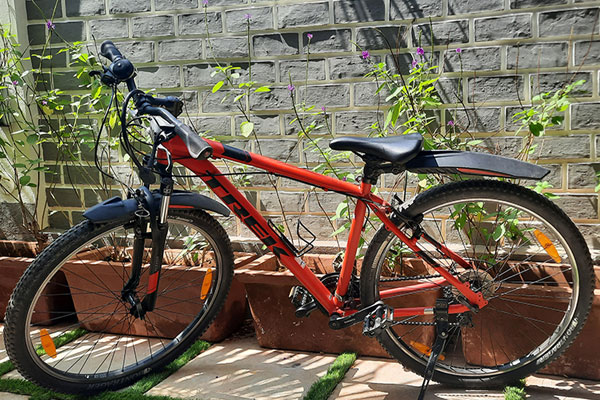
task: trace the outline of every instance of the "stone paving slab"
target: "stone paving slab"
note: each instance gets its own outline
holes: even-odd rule
[[[227,341],[214,345],[147,393],[151,395],[166,395],[184,398],[199,399],[302,399],[313,383],[323,376],[336,357],[332,355],[265,349],[258,346],[255,338],[243,338],[245,339]]]
[[[4,330],[3,324],[0,324],[0,363],[8,360],[8,357],[5,349],[3,333],[3,328]]]

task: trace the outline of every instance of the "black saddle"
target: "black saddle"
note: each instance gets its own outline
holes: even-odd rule
[[[357,153],[366,160],[374,159],[396,163],[404,164],[411,160],[421,151],[423,139],[420,133],[413,133],[404,135],[376,138],[350,137],[340,137],[332,140],[329,145],[331,149],[343,151],[351,151]]]

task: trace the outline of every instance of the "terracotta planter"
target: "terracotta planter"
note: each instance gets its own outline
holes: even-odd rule
[[[63,293],[67,283],[64,274],[60,273],[55,275],[38,300],[35,312],[32,316],[32,322],[38,324],[50,324],[51,320],[58,317],[57,312],[70,312],[74,311],[72,301],[70,296],[56,296]],[[3,277],[0,280],[0,321],[4,321],[5,311],[10,297],[18,281],[23,274],[25,270],[33,260],[33,258],[15,257],[0,257],[0,273]]]
[[[316,309],[308,318],[295,318],[295,310],[288,297],[291,287],[300,283],[289,271],[275,272],[277,264],[274,256],[264,256],[253,263],[258,264],[252,269],[241,269],[236,271],[236,276],[245,286],[251,311],[254,319],[258,342],[262,347],[305,351],[338,353],[350,351],[363,355],[383,357],[389,357],[387,353],[376,340],[365,337],[362,333],[362,323],[349,328],[340,330],[331,330],[328,326],[329,318]],[[427,345],[431,345],[434,337],[433,327],[422,327],[415,330],[413,326],[400,326],[395,328],[401,334],[412,330],[411,338]],[[410,300],[400,303],[401,298],[395,299],[403,306],[408,307],[434,303],[434,299],[440,294],[436,291],[429,291],[416,295],[412,295]],[[327,259],[319,261],[312,260],[306,264],[315,263],[326,265]]]
[[[199,297],[199,288],[196,284],[170,291],[167,297],[158,295],[156,307],[162,309],[153,316],[151,322],[137,319],[133,321],[127,317],[128,310],[121,306],[115,311],[115,305],[108,305],[98,310],[98,296],[83,291],[72,293],[75,310],[83,315],[84,311],[93,308],[98,314],[106,312],[106,318],[95,318],[89,321],[82,317],[81,322],[85,329],[120,334],[130,334],[142,336],[173,338],[192,321],[192,317],[200,312],[203,304],[189,301],[193,298]],[[222,340],[239,328],[246,314],[246,300],[243,285],[234,279],[224,307],[201,339],[215,342]],[[92,268],[96,277],[112,290],[119,289],[123,284],[123,270],[105,261],[86,261],[87,266]],[[80,262],[71,262],[65,266],[65,275],[70,286],[85,289],[90,285],[81,272],[88,271]],[[160,284],[162,288],[175,287],[181,283],[181,275],[176,271],[187,269],[183,266],[163,267],[163,271],[173,271],[161,275]],[[205,263],[202,267],[187,270],[184,277],[187,281],[201,283],[210,264]],[[237,254],[235,267],[239,268],[255,259],[257,255]],[[131,267],[127,264],[124,272],[128,275]]]
[[[547,337],[535,325],[526,323],[524,319],[519,320],[512,316],[517,313],[529,318],[556,323],[559,316],[559,312],[545,311],[549,308],[565,310],[567,302],[559,299],[566,289],[555,286],[541,286],[534,288],[521,289],[505,296],[510,302],[496,302],[491,309],[484,310],[474,317],[475,328],[463,328],[463,350],[466,360],[473,365],[489,366],[508,361],[508,357],[520,356],[533,349],[533,344],[541,343]],[[597,289],[589,316],[583,329],[576,339],[563,355],[539,372],[541,373],[596,380],[600,380],[600,363],[597,358],[600,353],[600,343],[597,336],[600,331],[600,290]],[[476,327],[480,324],[493,321],[493,327],[482,335],[481,330]],[[517,302],[531,302],[533,296],[545,296],[536,299],[534,303],[540,307],[527,306]],[[553,280],[562,282],[565,277],[557,274]],[[600,276],[600,270],[597,266],[596,271],[597,280]],[[481,353],[482,344],[489,351]]]

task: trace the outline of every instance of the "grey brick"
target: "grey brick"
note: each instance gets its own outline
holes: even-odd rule
[[[295,60],[285,61],[281,60],[279,63],[281,83],[289,83],[290,76],[293,81],[305,80],[307,73],[307,64],[306,60]],[[308,63],[308,80],[321,80],[325,79],[325,60],[314,60],[310,59]]]
[[[504,0],[448,0],[448,13],[451,15],[456,14],[460,14],[473,13],[485,11],[502,10],[504,9]]]
[[[71,71],[72,72],[55,72],[52,76],[54,87],[61,90],[76,90],[80,89],[81,82],[75,77],[75,73]]]
[[[310,86],[306,87],[304,86],[300,88],[300,93],[303,99],[304,97],[307,105],[315,105],[319,108],[323,106],[332,107],[348,107],[350,104],[350,100],[349,85],[320,85],[318,86]]]
[[[372,132],[371,125],[378,121],[382,127],[383,123],[383,113],[379,112],[363,111],[360,112],[352,111],[350,112],[336,112],[335,116],[336,118],[336,134],[362,134],[364,135]]]
[[[98,156],[98,160],[102,163],[106,162],[110,162],[114,163],[119,161],[119,149],[112,149],[106,141],[100,141],[97,152]],[[95,147],[90,147],[84,144],[78,146],[78,153],[79,158],[83,161],[94,162],[96,150]]]
[[[333,57],[328,59],[329,64],[330,76],[331,80],[357,77],[363,77],[372,70],[371,64],[357,55],[349,57]],[[380,60],[378,56],[371,56],[372,62],[376,63]]]
[[[585,158],[590,158],[590,135],[571,135],[569,136],[546,136],[539,138],[535,138],[534,142],[537,146],[532,157],[534,159],[562,159]]]
[[[284,135],[298,135],[302,132],[302,128],[312,136],[315,135],[323,135],[328,134],[325,118],[329,118],[329,116],[325,117],[321,112],[315,115],[307,114],[300,114],[300,120],[298,121],[295,114],[288,114],[284,116]],[[313,123],[315,128],[309,128]],[[315,112],[321,108],[316,107]],[[306,152],[306,147],[303,151]]]
[[[564,42],[562,43],[550,43],[528,44],[517,46],[507,47],[507,68],[512,69],[518,68],[519,69],[533,68],[562,67],[567,65],[568,59],[567,54],[568,48],[568,44]]]
[[[254,125],[254,129],[255,133],[259,136],[280,135],[279,116],[277,115],[251,115],[250,120]],[[235,127],[236,135],[241,135],[240,128],[241,123],[246,119],[242,117],[235,117]]]
[[[179,75],[179,67],[175,66],[161,65],[163,66],[147,67],[139,68],[137,81],[139,86],[143,88],[174,88],[180,86]]]
[[[159,16],[145,17],[137,17],[132,19],[132,27],[133,37],[145,37],[166,36],[174,34],[174,21],[172,16],[164,15]]]
[[[234,91],[221,89],[217,92],[213,93],[210,91],[206,91],[202,92],[202,112],[229,112],[238,111],[237,106],[233,102],[234,97],[239,94],[239,91]]]
[[[532,36],[531,31],[531,16],[528,14],[524,14],[520,15],[512,15],[499,17],[476,19],[474,23],[476,41],[487,41],[503,39],[522,38],[528,38]]]
[[[440,98],[442,102],[447,103],[455,103],[464,101],[462,88],[460,84],[460,80],[453,78],[443,78],[438,80],[435,84],[437,94]]]
[[[194,90],[187,90],[182,92],[171,92],[159,93],[159,96],[174,96],[179,98],[183,101],[184,105],[184,113],[196,114],[198,112],[199,108],[198,96],[198,92]]]
[[[248,57],[248,47],[247,38],[243,37],[220,37],[211,39],[212,47],[212,53],[207,48],[207,57],[227,58],[236,57]]]
[[[248,2],[245,0],[209,0],[209,4],[207,5],[210,7],[215,6],[236,5],[245,4]]]
[[[275,73],[275,67],[273,62],[252,62],[252,81],[263,83],[274,83],[276,78]],[[234,67],[238,67],[239,69],[235,71],[241,76],[235,80],[234,78],[234,83],[246,82],[250,81],[249,70],[247,62],[243,63],[232,63],[231,65]]]
[[[261,192],[260,203],[261,201],[261,210],[269,212],[280,212],[283,205],[283,211],[292,212],[298,212],[303,211],[305,193],[292,193],[279,191],[278,195],[274,192]]]
[[[299,54],[299,43],[298,34],[294,33],[275,33],[277,34],[259,35],[255,35],[253,39],[254,54],[257,56],[290,55]]]
[[[231,117],[227,116],[228,117],[196,117],[191,119],[191,122],[196,131],[203,133],[207,133],[213,136],[231,136]]]
[[[226,23],[227,31],[232,32],[246,32],[248,25],[248,21],[246,18],[246,14],[251,16],[249,20],[251,30],[258,30],[273,29],[273,11],[272,7],[258,7],[254,8],[226,11]]]
[[[483,138],[483,142],[478,146],[482,147],[474,151],[480,151],[487,152],[504,156],[509,157],[516,157],[522,149],[523,143],[523,139],[520,137],[509,136],[511,137],[489,137]]]
[[[252,110],[270,110],[291,109],[292,103],[290,93],[288,89],[284,87],[278,87],[272,88],[270,92],[256,93],[252,93],[250,97],[250,105]]]
[[[95,166],[80,166],[68,165],[64,167],[64,179],[65,183],[70,184],[79,184],[96,185],[100,183],[99,172]]]
[[[38,19],[49,20],[62,17],[61,0],[38,0],[34,1],[28,0],[25,2],[26,8],[27,20],[34,20]],[[72,16],[68,14],[69,12],[69,4],[67,4],[67,15]]]
[[[158,55],[159,61],[186,60],[196,60],[202,58],[202,39],[197,39],[183,40],[179,39],[177,40],[160,41],[158,44]]]
[[[584,237],[590,249],[600,250],[600,235],[598,235],[598,224],[586,224],[578,223],[577,227]],[[598,265],[600,262],[600,258],[596,250],[595,257],[592,253],[592,259],[595,265]]]
[[[470,132],[497,132],[500,128],[500,117],[501,111],[500,107],[494,108],[480,107],[482,108],[475,108],[448,110],[450,113],[450,117],[458,127],[462,130]],[[445,119],[448,121],[448,117]]]
[[[600,64],[600,41],[584,41],[580,42],[576,42],[575,47],[575,65],[587,65]]]
[[[572,218],[591,219],[598,219],[598,196],[580,195],[582,196],[570,196],[562,195],[557,199],[553,201]]]
[[[263,155],[280,161],[297,163],[299,160],[299,146],[297,140],[283,139],[263,139],[258,141]],[[258,153],[258,146],[255,151]]]
[[[590,164],[572,164],[568,165],[568,188],[573,189],[594,188],[598,184],[597,175],[600,171],[600,163],[592,163]]]
[[[382,105],[386,104],[384,99],[390,94],[383,90],[377,94],[376,92],[378,87],[377,83],[373,82],[368,82],[364,83],[354,83],[354,106],[368,106],[381,104]]]
[[[407,27],[402,25],[398,26],[379,26],[376,28],[357,28],[357,45],[364,50],[375,50],[393,48],[391,49],[404,48],[407,46],[406,41]]]
[[[150,4],[150,0],[139,0],[135,1],[110,1],[110,14],[117,14],[134,13],[139,12],[150,11],[151,7]]]
[[[204,86],[213,85],[217,82],[222,79],[222,75],[211,76],[211,73],[215,70],[216,64],[201,63],[203,64],[184,65],[183,68],[184,86]]]
[[[51,36],[51,43],[61,43],[64,41],[71,42],[78,41],[82,41],[86,40],[86,33],[85,26],[83,22],[62,22],[60,23],[55,23],[55,27],[54,32]]]
[[[40,68],[40,63],[43,68],[51,68],[64,67],[67,65],[66,54],[63,49],[52,49],[47,48],[43,49],[39,49],[31,50],[31,60],[33,68]],[[41,57],[47,57],[50,56],[50,59],[41,59]]]
[[[600,118],[598,117],[600,114],[600,103],[580,103],[571,105],[571,129],[600,129]]]
[[[155,9],[158,11],[173,10],[198,8],[198,0],[155,0]]]
[[[510,8],[512,9],[529,8],[533,8],[537,7],[558,4],[566,4],[568,0],[510,0]]]
[[[407,76],[412,68],[412,63],[414,59],[419,60],[422,62],[427,62],[431,66],[435,66],[439,65],[439,59],[440,53],[438,52],[430,53],[432,52],[425,51],[425,55],[421,56],[414,53],[402,53],[391,55],[386,55],[386,63],[388,67],[396,73],[399,73]]]
[[[325,25],[329,23],[329,5],[326,1],[321,3],[296,4],[288,5],[281,5],[277,7],[278,15],[278,28],[286,28],[300,26]]]
[[[59,165],[47,165],[46,166],[49,170],[44,173],[45,179],[46,184],[53,183],[61,183],[61,179],[62,175],[61,166]]]
[[[539,18],[539,30],[540,36],[551,36],[577,34],[590,34],[593,32],[598,32],[598,19],[600,8],[589,8],[587,9],[580,9],[540,13]]]
[[[68,229],[72,226],[69,220],[68,212],[64,211],[51,211],[48,216],[48,224],[51,229],[64,230]]]
[[[98,19],[89,21],[90,31],[92,38],[98,39],[119,38],[124,38],[129,36],[127,19],[123,18],[119,18],[117,19]]]
[[[351,29],[337,29],[335,30],[328,30],[312,32],[313,36],[311,40],[310,49],[310,53],[334,52],[343,51],[348,51],[352,49],[351,36]],[[303,42],[305,48],[308,42],[307,36],[303,35]]]
[[[124,56],[130,60],[135,63],[145,63],[154,61],[154,42],[146,41],[142,42],[138,41],[131,42],[119,42],[118,46]]]
[[[416,18],[433,17],[442,15],[442,1],[438,0],[421,0],[417,1],[395,0],[390,0],[390,16],[392,20],[411,20]]]
[[[468,42],[468,20],[460,20],[458,21],[437,22],[429,24],[424,24],[416,25],[413,29],[413,41],[414,45],[421,44],[421,46],[427,45],[431,45],[432,31],[433,29],[433,44],[438,45],[443,45],[453,43],[464,43]]]
[[[499,77],[481,77],[468,79],[468,102],[474,102],[497,101],[506,100],[515,100],[522,99],[524,95],[523,90],[523,76],[501,76]]]
[[[46,29],[44,24],[38,24],[34,25],[28,25],[27,29],[29,41],[31,45],[37,45],[44,44],[46,40]]]
[[[48,189],[47,187],[46,192],[48,206],[53,207],[59,206],[62,207],[82,207],[82,202],[78,191],[74,189],[70,188],[58,188]]]
[[[308,195],[308,201],[309,209],[311,213],[324,213],[323,208],[327,214],[328,213],[333,214],[339,204],[347,198],[343,195],[336,193],[310,192]],[[329,224],[326,222],[327,226]]]
[[[444,54],[444,70],[448,72],[454,72],[465,71],[496,70],[499,70],[501,66],[500,61],[500,47],[485,47],[483,48],[473,48],[461,49],[461,53],[457,53],[456,50],[447,50]]]
[[[120,192],[116,190],[95,190],[85,189],[84,192],[85,207],[89,207],[99,203],[109,198],[116,196],[121,196]]]
[[[222,32],[222,17],[220,12],[209,12],[205,14],[202,13],[179,15],[179,35],[206,34],[208,28],[208,33],[218,33]]]
[[[516,116],[516,114],[523,111],[530,106],[523,107],[517,106],[512,107],[506,107],[506,112],[505,131],[516,131],[522,127],[523,121],[518,119],[523,115]],[[553,127],[548,127],[548,130],[557,130],[564,129],[564,121],[561,123]],[[565,113],[563,112],[556,112],[554,116],[562,116],[564,119]],[[524,127],[524,132],[528,131],[528,127]]]
[[[367,1],[355,0],[340,0],[334,2],[334,20],[336,24],[340,23],[355,22],[381,21],[385,19],[385,5],[383,0],[371,0]]]
[[[532,96],[542,93],[550,92],[554,92],[561,89],[568,84],[581,80],[585,80],[586,82],[571,92],[571,96],[586,97],[592,95],[592,78],[591,73],[585,72],[580,73],[541,73],[531,77]]]
[[[94,16],[98,15],[105,14],[105,0],[69,0],[65,2],[66,8],[66,14],[68,17],[79,16]]]

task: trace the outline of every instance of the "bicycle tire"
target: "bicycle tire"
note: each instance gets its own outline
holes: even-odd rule
[[[204,211],[170,210],[168,215],[169,227],[168,245],[171,268],[162,267],[156,310],[148,311],[143,322],[128,313],[128,303],[119,298],[122,287],[129,274],[126,268],[119,270],[117,261],[105,261],[99,265],[85,261],[74,267],[72,261],[79,257],[80,250],[95,247],[93,251],[104,256],[105,248],[97,245],[107,243],[108,238],[115,238],[108,248],[113,254],[125,254],[123,263],[127,261],[126,247],[131,221],[117,221],[100,224],[85,220],[62,234],[45,249],[26,270],[11,296],[6,314],[4,333],[7,353],[21,375],[27,379],[47,388],[60,392],[88,395],[127,386],[143,376],[159,370],[179,356],[201,336],[217,315],[224,303],[233,278],[233,255],[229,238],[222,226]],[[94,306],[83,310],[50,312],[48,320],[32,322],[32,315],[39,315],[38,301],[49,293],[57,297],[56,290],[50,292],[51,282],[60,280],[60,273],[65,274],[67,284],[57,284],[64,289],[59,296],[75,294],[87,296]],[[56,332],[53,341],[77,331],[85,333],[57,349],[53,358],[51,348],[47,350],[42,339],[55,328]],[[92,282],[102,289],[93,292],[83,287],[83,279]],[[139,289],[148,282],[147,264],[144,264]],[[175,256],[181,245],[179,235],[188,234],[185,247]],[[112,284],[105,274],[116,275],[116,283]],[[190,265],[183,267],[178,264],[185,257]],[[194,254],[201,254],[202,260],[192,260]],[[101,310],[113,310],[111,314]],[[123,278],[119,283],[119,272]]]
[[[436,364],[433,380],[449,385],[470,388],[498,387],[515,382],[540,369],[562,354],[578,334],[585,321],[593,299],[594,275],[592,263],[586,243],[574,224],[562,210],[544,196],[514,184],[492,180],[475,180],[445,184],[418,195],[412,203],[403,205],[403,211],[408,217],[424,216],[423,229],[431,235],[449,238],[447,246],[464,247],[463,253],[474,255],[484,242],[471,226],[483,226],[490,221],[484,217],[466,222],[469,228],[457,223],[460,219],[461,202],[465,203],[466,214],[473,203],[481,215],[496,216],[496,227],[506,222],[500,218],[502,208],[487,207],[495,202],[505,206],[506,213],[517,212],[515,236],[500,237],[494,253],[500,260],[498,247],[518,240],[520,247],[509,252],[504,263],[504,271],[497,261],[479,261],[475,273],[462,275],[464,280],[472,279],[490,299],[490,303],[473,317],[475,326],[454,328],[444,351],[448,354]],[[379,289],[385,287],[390,264],[388,252],[395,263],[399,261],[398,254],[392,252],[395,236],[383,226],[375,235],[366,252],[361,273],[361,303],[366,307],[379,299]],[[411,370],[423,376],[434,332],[431,326],[422,324],[420,331],[409,332],[409,328],[389,327],[377,339],[391,356]],[[456,298],[457,290],[434,289],[438,294],[414,293],[418,298],[411,302],[408,298],[396,300],[395,306],[420,306],[433,307],[436,297]],[[513,343],[515,348],[498,347],[508,339],[502,335],[498,324],[510,322],[511,318],[523,324],[512,326],[513,341],[521,339],[521,343]],[[536,230],[552,238],[553,247],[566,254],[558,261],[551,259],[551,250],[540,251],[531,234],[546,244],[546,240]],[[542,295],[546,289],[553,293],[571,293],[567,306],[548,306],[551,296]],[[553,268],[557,275],[537,275],[540,279],[523,278],[535,271],[523,267],[524,263]],[[564,314],[546,340],[537,339],[538,333],[526,338],[536,324],[546,336],[546,325],[560,317],[559,311]],[[431,324],[434,320],[430,315],[406,319],[407,323],[422,322]],[[426,281],[421,272],[410,271],[403,267],[403,275],[417,275],[420,282]],[[468,238],[470,233],[472,242],[456,245],[457,236]],[[478,338],[481,356],[469,354],[478,347]],[[516,289],[512,282],[520,279],[522,289]],[[521,261],[508,262],[520,252]],[[422,296],[429,296],[430,304],[423,304]],[[559,315],[546,320],[542,313]],[[400,259],[406,264],[410,255],[401,255]],[[444,235],[439,230],[443,224],[446,230]],[[527,240],[515,237],[528,234]],[[570,267],[564,267],[567,255]],[[488,251],[488,241],[482,246]],[[437,254],[439,261],[445,257]],[[441,217],[445,211],[447,220]],[[488,325],[496,323],[496,329]],[[535,248],[539,251],[533,258]],[[538,264],[528,260],[539,260]]]

